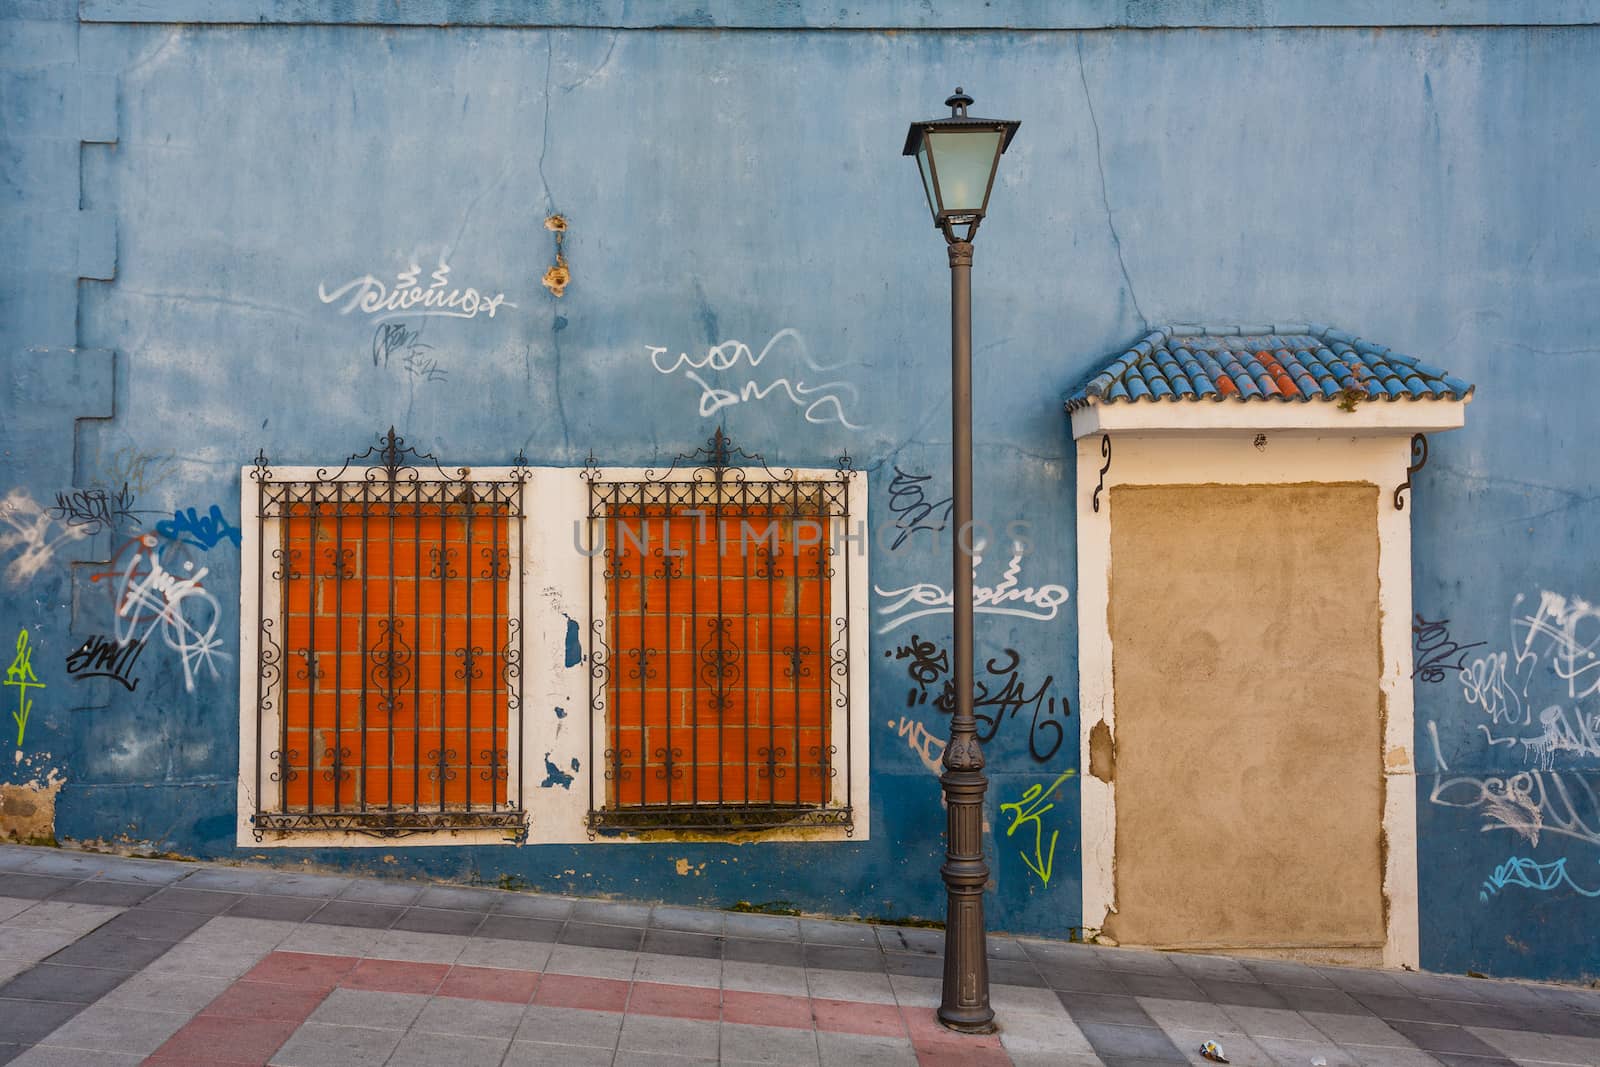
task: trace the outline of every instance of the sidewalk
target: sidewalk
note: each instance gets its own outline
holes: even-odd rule
[[[855,1065],[933,1064],[1112,1065],[1200,1062],[1199,1045],[1214,1038],[1234,1064],[1600,1065],[1600,990],[1090,947],[1033,939],[990,937],[993,1000],[1001,1031],[983,1039],[953,1035],[936,1024],[941,932],[670,907],[604,903],[510,892],[113,857],[48,849],[0,846],[0,1063],[45,1067],[136,1064],[495,1067],[723,1063]]]

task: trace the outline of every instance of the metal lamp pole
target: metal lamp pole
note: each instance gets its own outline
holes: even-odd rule
[[[941,873],[948,894],[942,998],[937,1016],[946,1027],[971,1034],[994,1030],[988,975],[983,897],[990,873],[983,852],[983,806],[987,783],[984,758],[973,711],[973,619],[971,365],[971,291],[972,239],[985,213],[996,167],[1020,122],[971,118],[966,112],[973,99],[958,88],[946,101],[950,117],[912,124],[903,153],[917,157],[934,222],[946,237],[951,274],[952,380],[952,513],[955,528],[952,577],[955,705],[941,778],[947,811],[947,849]]]

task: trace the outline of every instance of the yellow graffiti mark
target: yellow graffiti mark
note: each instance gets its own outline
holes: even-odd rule
[[[19,633],[16,644],[16,656],[7,671],[4,685],[18,688],[18,709],[11,715],[17,726],[16,744],[21,747],[27,722],[31,713],[32,701],[26,694],[29,688],[45,688],[44,684],[39,682],[31,666],[32,647],[29,642],[29,631],[24,628]]]
[[[1048,849],[1044,849],[1042,816],[1055,808],[1053,802],[1046,801],[1060,784],[1077,773],[1073,768],[1061,773],[1048,787],[1036,783],[1027,789],[1019,802],[1000,804],[1000,812],[1011,814],[1012,820],[1006,831],[1006,837],[1010,837],[1025,823],[1032,823],[1035,840],[1032,859],[1026,852],[1019,853],[1025,864],[1048,886],[1053,870],[1053,859],[1059,835],[1059,830],[1051,830]]]

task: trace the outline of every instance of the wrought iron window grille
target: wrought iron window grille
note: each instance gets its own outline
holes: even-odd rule
[[[261,451],[249,476],[256,485],[256,687],[253,833],[256,839],[313,831],[346,831],[388,838],[440,831],[501,830],[520,842],[528,834],[521,771],[525,490],[530,472],[520,451],[505,478],[475,478],[467,467],[446,471],[434,456],[408,447],[392,428],[374,446],[348,458],[337,471],[317,467],[313,476],[281,478]]]
[[[736,447],[720,428],[705,445],[637,478],[607,478],[592,455],[579,475],[589,486],[585,550],[590,563],[590,763],[604,771],[589,778],[589,836],[652,830],[728,831],[814,827],[852,828],[850,721],[850,701],[849,566],[845,540],[853,466],[847,454],[822,477],[771,468],[761,456]]]

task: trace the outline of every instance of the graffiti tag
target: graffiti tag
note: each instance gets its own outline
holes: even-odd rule
[[[1426,683],[1435,684],[1445,681],[1447,671],[1458,674],[1465,669],[1465,655],[1468,650],[1486,645],[1485,641],[1462,645],[1452,640],[1449,633],[1450,620],[1427,621],[1418,613],[1413,628],[1416,656],[1412,677]]]
[[[1020,677],[1021,657],[1016,650],[1008,648],[984,663],[985,676],[974,678],[973,708],[980,742],[987,743],[995,737],[1003,723],[1024,709],[1033,709],[1028,741],[1030,754],[1039,762],[1047,761],[1060,749],[1066,733],[1059,719],[1071,714],[1067,698],[1052,695],[1053,675],[1048,675],[1032,692]],[[942,683],[934,699],[934,707],[947,714],[955,713],[955,688],[947,652],[913,633],[909,643],[885,652],[885,658],[908,659],[907,673],[913,684],[907,691],[907,707],[924,706],[933,687]]]
[[[1566,868],[1567,858],[1561,857],[1547,863],[1539,863],[1528,857],[1513,857],[1499,865],[1484,883],[1479,895],[1481,901],[1486,901],[1509,884],[1545,893],[1565,886],[1586,898],[1600,898],[1600,887],[1590,891],[1576,884]]]
[[[158,630],[167,647],[177,653],[183,668],[185,688],[192,693],[198,671],[206,670],[212,678],[219,677],[215,660],[230,658],[222,650],[222,640],[218,633],[221,612],[216,599],[200,585],[210,570],[185,559],[179,566],[183,576],[170,571],[162,558],[161,539],[152,534],[136,538],[120,548],[115,560],[129,551],[129,560],[124,567],[92,576],[91,582],[107,576],[115,579],[115,637],[119,644],[146,640]]]
[[[1019,853],[1024,863],[1047,887],[1053,873],[1053,861],[1060,830],[1051,830],[1048,847],[1043,844],[1043,816],[1055,808],[1053,801],[1048,802],[1062,782],[1075,775],[1076,771],[1070,769],[1060,774],[1048,787],[1038,783],[1028,787],[1018,802],[1003,803],[999,806],[1002,814],[1011,814],[1012,821],[1005,831],[1009,839],[1022,826],[1031,824],[1034,835],[1032,857],[1026,852]]]
[[[331,304],[349,295],[339,312],[346,315],[357,310],[365,314],[378,316],[380,322],[406,314],[414,316],[438,316],[471,319],[483,314],[492,319],[501,307],[515,309],[517,305],[506,301],[504,292],[491,296],[474,288],[450,288],[450,267],[442,261],[431,274],[432,284],[425,287],[418,282],[421,267],[414,263],[397,274],[392,288],[371,274],[359,276],[330,292],[319,282],[317,295],[322,303]]]
[[[931,502],[926,499],[925,484],[931,480],[931,475],[915,475],[907,473],[894,466],[894,476],[889,486],[890,508],[898,534],[890,547],[890,551],[898,550],[916,531],[929,531],[937,534],[948,527],[953,506],[953,497],[947,497]]]
[[[6,578],[14,585],[31,579],[50,564],[58,547],[65,543],[80,540],[90,535],[90,530],[81,526],[66,525],[61,533],[53,533],[53,519],[24,490],[14,489],[0,503],[0,556],[15,553],[6,569]]]
[[[121,643],[108,636],[95,635],[88,638],[76,649],[67,655],[65,665],[68,675],[76,679],[102,677],[114,680],[131,692],[137,689],[140,680],[132,677],[133,669],[145,646],[144,640]]]
[[[125,522],[134,526],[141,525],[133,509],[135,496],[125,481],[120,490],[113,492],[101,487],[57,492],[55,505],[48,510],[51,517],[71,527],[79,527],[89,535],[116,528],[119,523]]]
[[[158,522],[155,528],[160,535],[170,540],[189,545],[208,551],[224,540],[229,540],[238,548],[241,544],[241,531],[225,518],[219,505],[213,504],[206,516],[200,517],[194,507],[174,512],[172,519]]]
[[[7,670],[4,686],[17,688],[18,708],[11,715],[17,727],[16,744],[20,747],[23,743],[26,726],[30,716],[33,703],[27,692],[32,688],[44,689],[45,683],[40,683],[31,665],[32,648],[28,629],[20,629],[15,646],[15,657]]]
[[[974,613],[1015,617],[1037,621],[1054,620],[1069,597],[1068,588],[1058,584],[1023,586],[1019,584],[1022,560],[1025,554],[1021,545],[1016,545],[1000,582],[993,586],[974,585]],[[887,618],[877,633],[885,633],[914,620],[933,615],[948,614],[952,611],[953,595],[949,590],[934,582],[922,582],[893,590],[874,585],[874,595],[889,601],[877,608],[878,614]],[[975,573],[983,560],[982,554],[973,554],[973,568]]]
[[[762,400],[779,391],[796,407],[802,408],[805,421],[815,424],[835,422],[849,429],[862,428],[848,420],[846,406],[859,396],[855,384],[845,380],[832,380],[810,385],[796,376],[777,377],[763,383],[759,374],[762,364],[784,340],[792,343],[805,367],[826,375],[839,365],[824,366],[813,360],[801,335],[791,327],[776,332],[757,355],[744,341],[731,340],[709,347],[704,357],[682,352],[673,360],[662,359],[670,350],[664,346],[646,345],[653,369],[662,376],[677,373],[701,388],[698,411],[701,418],[713,417],[725,407]],[[731,389],[709,383],[701,372],[715,374],[730,372],[746,379],[727,381]]]

